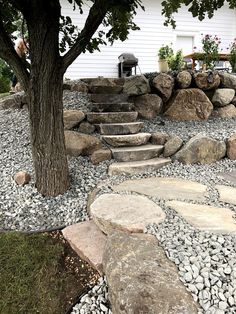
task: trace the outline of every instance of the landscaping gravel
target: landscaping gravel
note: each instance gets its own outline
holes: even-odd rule
[[[110,309],[110,305],[108,299],[108,289],[106,279],[105,277],[101,277],[96,285],[85,295],[81,298],[79,304],[75,305],[71,313],[72,314],[112,314],[111,310]]]
[[[71,178],[71,188],[63,195],[55,198],[43,197],[39,194],[34,186],[35,181],[31,157],[28,118],[27,110],[1,110],[0,115],[0,148],[1,152],[0,159],[1,182],[0,189],[0,229],[22,230],[27,231],[38,230],[67,225],[87,219],[86,205],[89,192],[99,183],[104,180],[108,181],[101,192],[111,192],[110,186],[131,178],[135,179],[153,176],[165,176],[182,178],[196,181],[207,185],[209,194],[205,204],[228,207],[236,212],[236,206],[224,204],[218,200],[218,193],[215,188],[215,184],[222,184],[236,186],[219,176],[220,172],[235,170],[236,162],[225,159],[210,165],[182,165],[177,161],[155,172],[129,176],[119,176],[108,178],[107,173],[107,167],[112,162],[104,162],[96,166],[92,165],[87,157],[70,158],[69,163]],[[147,232],[154,234],[170,259],[175,262],[179,270],[180,278],[202,307],[201,313],[211,314],[236,313],[236,237],[227,235],[217,235],[207,232],[198,231],[180,217],[162,201],[157,198],[150,198],[163,207],[168,219],[158,226],[152,225],[147,228]],[[224,140],[236,131],[236,119],[217,119],[201,122],[174,122],[158,118],[151,122],[145,121],[145,131],[155,132],[160,131],[178,135],[185,141],[199,132],[204,132],[214,138]],[[107,299],[107,289],[105,281],[101,278],[102,292],[98,298],[92,291],[81,300],[80,304],[76,305],[72,313],[111,313]],[[89,103],[88,97],[78,93],[64,92],[65,107],[69,109],[75,108],[86,111]],[[22,170],[29,172],[32,178],[31,182],[23,187],[17,186],[13,179],[14,174]],[[97,304],[93,311],[84,309],[85,303],[91,305],[87,296]],[[101,308],[101,304],[107,307],[107,312]]]

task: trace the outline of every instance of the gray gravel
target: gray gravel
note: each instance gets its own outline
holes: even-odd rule
[[[222,140],[229,138],[232,133],[236,132],[236,118],[228,119],[214,118],[204,121],[172,121],[162,117],[158,117],[154,120],[150,121],[145,121],[145,126],[143,130],[145,132],[165,132],[171,135],[178,135],[184,141],[188,140],[199,133],[204,133],[215,139]]]
[[[102,192],[111,191],[110,186],[131,178],[138,178],[154,176],[165,176],[176,177],[193,180],[207,185],[210,194],[205,203],[211,205],[229,207],[236,212],[236,206],[229,205],[219,202],[215,184],[234,185],[217,175],[221,172],[235,170],[236,162],[225,159],[210,165],[185,165],[175,162],[155,172],[130,176],[107,177],[107,168],[110,162],[103,162],[98,166],[94,166],[90,163],[88,158],[69,158],[69,164],[72,184],[70,190],[63,195],[55,198],[44,198],[39,194],[34,186],[34,174],[32,166],[29,135],[28,117],[27,110],[13,111],[0,111],[0,134],[1,138],[0,147],[1,152],[0,159],[1,184],[0,189],[0,229],[37,230],[75,223],[88,218],[86,207],[88,193],[99,183],[104,180],[108,181]],[[152,225],[147,228],[147,232],[155,234],[168,257],[178,265],[180,278],[202,307],[202,312],[207,314],[236,313],[236,238],[228,235],[217,236],[211,233],[198,231],[189,225],[162,201],[157,198],[151,198],[162,206],[168,216],[164,223],[158,226]],[[180,136],[185,141],[190,137],[200,132],[204,132],[214,138],[224,140],[235,132],[236,119],[216,120],[201,122],[169,122],[165,121],[165,125],[160,125],[161,118],[157,118],[153,123],[145,121],[147,131],[161,131]],[[83,312],[85,304],[90,302],[86,297],[82,300],[83,306],[77,305],[72,313],[111,313],[102,310],[100,304],[107,306],[107,288],[105,282],[101,279],[102,290],[100,300],[91,292],[87,296],[95,298],[97,307]],[[76,108],[87,112],[89,103],[88,97],[78,93],[64,92],[65,108]],[[17,186],[12,178],[17,171],[26,170],[32,175],[31,183],[23,187]]]
[[[112,314],[112,313],[110,309],[110,305],[108,299],[108,289],[106,281],[106,278],[101,277],[98,282],[86,295],[81,298],[80,302],[76,305],[75,306],[72,311],[71,314]]]

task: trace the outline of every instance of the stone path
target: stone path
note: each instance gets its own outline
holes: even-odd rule
[[[217,283],[217,268],[211,269],[212,265],[218,261],[217,251],[219,246],[225,241],[224,236],[236,236],[236,225],[235,212],[225,206],[219,207],[206,205],[209,194],[207,186],[194,181],[165,177],[154,177],[137,180],[128,180],[112,187],[114,193],[102,194],[96,191],[97,196],[87,206],[93,221],[81,223],[63,230],[64,236],[79,255],[91,263],[100,273],[104,272],[107,278],[113,314],[118,314],[129,309],[131,313],[162,313],[175,314],[184,313],[188,314],[201,313],[208,313],[207,309],[211,307],[220,309],[216,313],[223,314],[228,305],[236,306],[236,299],[226,286],[213,288],[220,291],[213,299],[214,291],[210,291],[214,277]],[[190,256],[194,265],[190,264],[186,257],[169,258],[180,263],[179,274],[175,266],[165,255],[163,249],[159,246],[155,237],[143,234],[148,224],[155,224],[156,228],[166,221],[166,207],[175,211],[176,222],[181,217],[187,222],[185,231],[179,230],[181,239],[190,251],[198,249],[198,256]],[[209,247],[214,253],[212,264],[208,262],[210,276],[208,280],[208,268],[203,266],[202,271],[198,259],[202,262],[202,258],[209,258],[207,251],[201,253],[201,248],[197,246],[190,248],[193,244],[190,240],[188,233],[193,231],[186,232],[187,228],[194,230],[212,232],[220,242]],[[218,193],[219,201],[232,205],[236,205],[236,188],[217,184],[215,188]],[[230,261],[230,265],[219,266],[219,274],[223,268],[223,276],[229,276],[235,272],[236,279],[236,264],[234,269],[234,261]],[[204,311],[198,312],[198,305],[195,301],[199,302]],[[188,290],[193,294],[194,300],[179,279],[184,282]],[[203,244],[210,240],[199,236]],[[230,254],[225,247],[223,254]],[[160,204],[165,204],[165,211],[161,208]],[[221,278],[218,285],[223,284]],[[171,246],[178,240],[175,239]],[[215,299],[216,304],[211,303]],[[131,194],[133,192],[141,195]],[[179,277],[181,273],[184,277]],[[177,244],[177,253],[179,245]]]
[[[163,178],[153,177],[155,178],[150,178],[138,180],[129,180],[122,183],[113,187],[113,190],[117,192],[124,191],[128,191],[135,192],[149,196],[157,197],[165,200],[172,199],[204,201],[206,196],[208,195],[207,191],[207,187],[200,183],[194,182],[187,180],[172,178]]]

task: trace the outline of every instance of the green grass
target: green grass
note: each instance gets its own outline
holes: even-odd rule
[[[10,95],[9,92],[5,92],[7,93],[0,93],[0,98],[2,98],[6,96],[9,96]]]
[[[64,258],[64,247],[63,243],[54,239],[47,234],[25,235],[14,232],[0,234],[0,314],[34,314],[38,313],[43,314],[64,314],[68,304],[68,300],[71,296],[76,297],[78,290],[78,285],[75,281],[74,276],[71,272],[65,272],[63,268]]]

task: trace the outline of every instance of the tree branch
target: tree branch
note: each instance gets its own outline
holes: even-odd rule
[[[21,83],[24,90],[27,91],[29,84],[29,73],[25,65],[17,54],[14,48],[11,40],[4,27],[0,16],[0,44],[1,42],[0,49],[0,57],[6,61],[12,68]]]
[[[75,43],[67,53],[62,57],[62,61],[63,73],[65,72],[69,65],[71,65],[74,60],[83,52],[90,41],[92,37],[97,30],[99,26],[102,22],[105,17],[105,16],[109,9],[109,1],[100,0],[96,0],[90,10],[83,29],[79,35]]]

